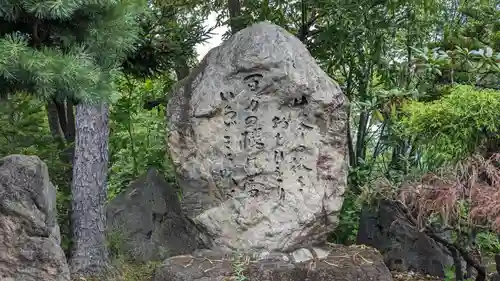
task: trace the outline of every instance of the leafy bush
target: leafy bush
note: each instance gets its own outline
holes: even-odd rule
[[[428,103],[415,101],[407,103],[403,108],[405,115],[399,122],[399,129],[402,134],[414,140],[415,145],[422,145],[422,152],[426,152],[426,157],[441,162],[445,162],[463,159],[471,155],[479,149],[484,148],[487,141],[499,141],[500,121],[500,91],[481,89],[470,86],[459,85],[453,88],[450,93],[440,99]]]
[[[491,253],[500,253],[500,243],[499,238],[497,234],[491,231],[486,231],[479,233],[477,236],[477,243],[480,248],[482,252]]]

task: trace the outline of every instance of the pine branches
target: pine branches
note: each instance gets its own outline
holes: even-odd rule
[[[105,91],[110,92],[109,86],[101,85],[104,81],[101,81],[101,70],[94,62],[91,56],[80,49],[76,48],[70,52],[64,53],[59,50],[45,47],[38,50],[29,47],[26,38],[20,35],[12,34],[0,40],[0,80],[4,85],[8,83],[13,90],[25,90],[44,98],[48,98],[53,96],[59,91],[64,89],[66,92],[76,94],[75,98],[87,98],[91,100]]]
[[[59,0],[24,0],[26,1],[21,1],[21,5],[25,11],[33,15],[37,18],[42,19],[52,19],[56,20],[61,19],[67,19],[71,17],[75,10],[81,7],[83,1]]]
[[[119,6],[121,3],[125,3],[124,1],[112,0],[2,0],[0,3],[0,17],[4,18],[12,22],[19,21],[20,19],[25,13],[33,16],[36,18],[46,20],[69,20],[79,11],[100,11],[105,10],[111,7]]]
[[[85,38],[87,39],[83,42],[88,52],[94,55],[96,62],[104,68],[111,68],[115,67],[125,59],[126,55],[135,50],[135,43],[139,40],[139,36],[140,27],[137,20],[139,14],[138,11],[143,11],[135,4],[139,1],[124,1],[119,5],[111,6],[107,11],[95,15],[94,21],[90,23]]]
[[[113,90],[112,78],[118,70],[127,54],[134,50],[135,43],[138,39],[139,27],[137,19],[146,6],[144,0],[20,0],[0,0],[0,37],[0,69],[0,85],[6,90],[13,92],[23,90],[46,99],[63,94],[79,100],[84,99],[90,101],[109,96]]]

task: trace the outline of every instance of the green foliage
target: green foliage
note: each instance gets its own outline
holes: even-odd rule
[[[206,27],[203,21],[208,17],[210,11],[205,2],[198,0],[182,0],[160,1],[150,1],[151,4],[147,13],[139,19],[141,28],[140,39],[136,44],[136,51],[129,55],[123,65],[123,69],[125,73],[130,74],[138,78],[148,77],[162,74],[178,67],[180,62],[187,61],[189,66],[194,63],[195,53],[195,45],[206,41],[211,38],[211,33],[214,27]]]
[[[9,97],[0,104],[0,108],[1,112],[0,117],[0,146],[1,154],[5,155],[13,153],[23,153],[32,155],[36,152],[38,147],[42,147],[53,142],[52,138],[48,129],[47,123],[44,112],[44,104],[39,101],[31,99],[28,95],[21,93],[17,95]],[[31,138],[32,135],[43,136],[42,138]]]
[[[106,232],[106,240],[107,248],[109,252],[111,258],[114,259],[120,260],[128,258],[130,253],[128,253],[124,252],[124,245],[127,241],[127,239],[121,229],[113,229]]]
[[[39,51],[34,51],[28,45],[28,41],[23,37],[16,34],[7,35],[5,39],[0,39],[0,51],[1,55],[0,64],[0,84],[4,89],[21,90],[33,92],[44,98],[48,98],[56,94],[57,90],[63,87],[70,93],[77,93],[80,91],[90,94],[97,93],[95,81],[99,81],[100,72],[88,55],[79,51],[67,54],[63,54],[56,50],[45,48]],[[109,91],[109,88],[101,84],[105,91]],[[76,90],[70,87],[78,87]]]
[[[233,259],[232,264],[232,274],[231,279],[235,281],[244,281],[248,280],[248,278],[245,274],[248,270],[248,261],[249,263],[248,257],[241,253],[237,252],[236,252]]]
[[[329,240],[332,242],[339,244],[348,245],[355,244],[358,230],[359,226],[359,222],[361,210],[361,205],[356,195],[349,189],[344,196],[344,200],[340,214],[339,218],[339,222],[336,229],[332,235]]]
[[[455,281],[456,279],[455,271],[455,267],[453,266],[449,266],[451,267],[446,267],[445,272],[445,281]],[[475,279],[469,278],[465,279],[462,280],[464,281],[472,281]]]
[[[500,253],[500,243],[498,234],[495,233],[491,231],[484,231],[477,234],[477,243],[480,248],[482,252],[489,253]]]
[[[34,1],[8,1],[0,4],[1,27],[0,32],[0,84],[4,90],[14,93],[21,90],[47,98],[61,94],[79,99],[87,99],[92,100],[108,96],[113,89],[112,79],[119,65],[128,52],[133,50],[139,29],[136,18],[144,10],[145,4],[144,0],[128,1],[74,1],[56,3],[49,1],[42,2]]]
[[[442,42],[442,46],[447,49],[453,48],[457,45],[471,49],[478,49],[487,45],[500,52],[500,42],[498,36],[500,29],[499,21],[500,15],[500,11],[498,8],[498,1],[469,0],[462,2],[459,8],[460,13],[456,13],[453,20],[449,20],[446,24],[444,33],[445,37]]]
[[[121,94],[112,105],[110,111],[110,160],[109,179],[108,183],[109,197],[111,199],[126,187],[132,181],[142,174],[146,172],[148,168],[155,168],[166,174],[168,182],[175,183],[175,178],[173,168],[166,158],[167,154],[166,147],[166,133],[164,109],[160,107],[155,110],[147,111],[142,108],[145,95],[152,99],[161,97],[165,95],[163,91],[165,87],[172,84],[173,80],[168,76],[152,80],[148,79],[143,82],[124,77],[118,82]]]
[[[491,138],[498,139],[500,127],[500,91],[484,89],[478,89],[471,86],[455,86],[449,94],[438,100],[429,103],[414,101],[404,106],[403,110],[407,115],[400,120],[400,129],[402,133],[424,147],[429,156],[444,162],[463,159],[480,149],[486,140]]]
[[[435,87],[437,82],[442,82],[451,84],[455,83],[477,85],[483,87],[498,89],[498,83],[500,80],[500,53],[487,46],[480,49],[472,50],[455,45],[454,49],[445,51],[439,48],[430,49],[426,47],[419,50],[415,49],[415,55],[414,60],[416,68],[417,80],[418,89],[423,92],[430,90]]]

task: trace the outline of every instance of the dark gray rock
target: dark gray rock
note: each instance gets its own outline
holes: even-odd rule
[[[56,189],[50,182],[46,164],[35,156],[11,155],[0,160],[0,281],[68,281],[70,277],[68,266],[64,253],[60,245],[60,235],[56,217]]]
[[[357,239],[357,244],[362,244],[374,247],[379,250],[384,257],[384,261],[391,270],[398,271],[412,271],[435,276],[444,277],[446,267],[453,265],[453,260],[449,251],[441,245],[418,230],[411,223],[407,221],[396,206],[397,202],[386,200],[381,200],[377,206],[371,207],[365,207],[362,211]]]
[[[128,258],[137,261],[161,260],[169,256],[190,253],[197,249],[205,247],[207,240],[191,221],[181,211],[177,190],[167,183],[161,174],[151,168],[147,173],[135,181],[131,185],[108,204],[107,211],[108,235],[110,240],[117,242],[120,251],[126,253]]]
[[[167,109],[169,132],[168,147],[177,170],[184,196],[183,208],[191,218],[208,231],[215,245],[235,249],[266,249],[280,251],[290,251],[305,246],[324,242],[328,233],[335,229],[343,200],[347,170],[345,155],[346,148],[347,100],[336,83],[321,69],[301,41],[282,28],[268,22],[261,22],[239,31],[220,46],[211,50],[196,69],[189,76],[174,87]]]
[[[372,248],[355,246],[348,247],[338,245],[325,248],[312,250],[316,252],[318,259],[296,260],[297,253],[289,254],[273,252],[260,257],[221,251],[199,251],[191,255],[179,256],[168,259],[160,266],[156,270],[152,281],[221,281],[236,280],[259,281],[302,281],[306,280],[323,281],[389,281],[393,280],[390,272],[384,263],[381,254]],[[318,251],[327,254],[319,257]],[[299,252],[307,252],[307,249],[300,249]]]

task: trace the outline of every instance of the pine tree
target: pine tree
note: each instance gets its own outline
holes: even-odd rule
[[[0,79],[1,95],[24,91],[46,100],[68,99],[77,104],[76,115],[76,132],[72,195],[72,221],[74,248],[70,262],[72,274],[87,276],[99,274],[105,269],[108,258],[104,237],[107,163],[108,159],[107,144],[108,133],[107,120],[107,99],[115,89],[113,79],[128,52],[132,52],[139,33],[138,16],[143,13],[146,3],[142,0],[5,0],[0,2]]]

